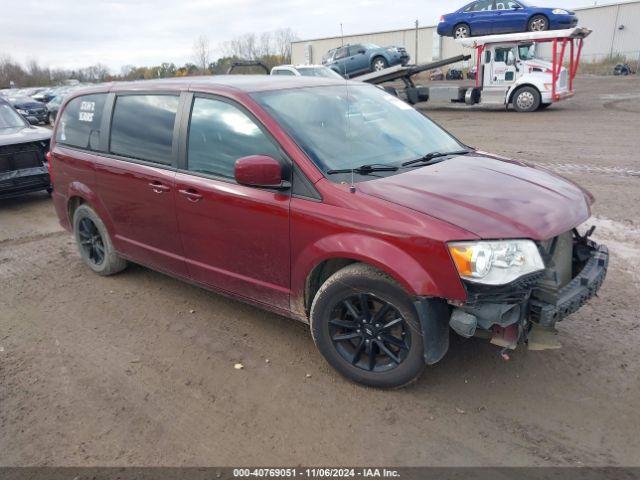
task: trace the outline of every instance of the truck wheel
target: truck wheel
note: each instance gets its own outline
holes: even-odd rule
[[[316,346],[331,366],[352,381],[370,386],[382,388],[395,388],[404,386],[417,379],[425,367],[423,356],[423,340],[419,321],[410,297],[391,277],[368,265],[356,263],[339,270],[322,285],[315,297],[311,309],[311,332]]]
[[[533,32],[534,31],[545,31],[549,29],[549,22],[547,18],[543,15],[534,15],[530,20],[528,24],[528,30]]]
[[[459,24],[454,27],[453,34],[454,38],[466,38],[470,36],[470,29],[468,25],[464,24]]]
[[[514,94],[512,102],[516,111],[521,112],[531,112],[535,111],[539,108],[541,101],[540,94],[537,89],[529,86],[519,88]]]
[[[388,67],[388,63],[385,58],[381,57],[375,57],[372,62],[372,71],[379,71],[383,70]]]
[[[127,266],[127,262],[115,252],[114,248],[104,223],[93,209],[84,203],[76,209],[73,216],[73,226],[74,234],[82,259],[89,268],[99,275],[106,276],[120,272]]]

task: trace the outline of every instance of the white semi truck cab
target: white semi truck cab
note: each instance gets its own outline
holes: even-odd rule
[[[548,106],[554,102],[554,98],[552,94],[554,80],[553,63],[536,57],[536,43],[522,43],[515,45],[511,43],[489,44],[484,50],[481,61],[482,80],[477,103],[506,105],[511,104],[519,111],[531,111]],[[569,96],[568,69],[562,66],[555,82],[555,91],[562,98]]]

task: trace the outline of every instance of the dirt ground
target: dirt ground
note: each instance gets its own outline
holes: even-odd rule
[[[0,202],[0,465],[369,465],[640,465],[640,267],[640,167],[639,154],[640,78],[579,78],[577,98],[533,114],[429,105],[426,112],[465,142],[484,150],[544,164],[589,188],[598,199],[594,210],[595,238],[608,244],[612,252],[610,272],[599,297],[559,325],[562,350],[538,352],[516,351],[508,363],[498,358],[497,349],[481,340],[456,338],[444,361],[428,369],[416,384],[399,391],[382,391],[356,386],[341,378],[321,358],[305,325],[222,297],[137,266],[111,278],[99,278],[82,265],[71,236],[61,231],[46,193]],[[236,362],[244,363],[244,370],[233,369]]]

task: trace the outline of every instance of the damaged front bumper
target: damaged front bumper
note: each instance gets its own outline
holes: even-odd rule
[[[598,292],[606,276],[609,260],[609,253],[606,246],[597,244],[575,230],[538,245],[545,262],[545,270],[528,275],[506,285],[496,286],[466,283],[467,300],[464,304],[449,304],[450,315],[431,299],[418,299],[416,304],[425,338],[425,361],[429,364],[435,363],[443,357],[449,346],[448,326],[463,337],[478,336],[488,338],[492,343],[505,349],[515,349],[518,344],[525,343],[532,349],[558,348],[555,324],[575,312]],[[447,325],[441,320],[443,316],[449,320]]]
[[[35,191],[49,189],[51,185],[49,174],[46,166],[39,166],[8,171],[0,172],[0,199],[7,198]]]
[[[466,303],[453,309],[449,325],[460,335],[467,337],[480,333],[491,337],[491,342],[506,348],[515,348],[518,343],[527,343],[530,335],[535,336],[536,348],[541,348],[543,343],[548,343],[550,349],[556,346],[551,342],[539,340],[543,337],[551,338],[548,333],[555,332],[555,324],[575,312],[598,292],[606,276],[609,259],[607,246],[597,244],[574,230],[539,245],[546,267],[544,271],[535,273],[504,286],[496,287],[467,284],[468,299]]]

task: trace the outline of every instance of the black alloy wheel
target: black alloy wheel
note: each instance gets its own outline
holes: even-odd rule
[[[332,313],[332,318],[329,322],[329,332],[334,347],[341,357],[352,365],[366,371],[375,372],[383,372],[391,370],[400,365],[406,358],[411,348],[411,331],[406,321],[402,315],[394,306],[370,293],[358,293],[345,298],[337,304]]]
[[[80,241],[80,246],[86,255],[87,259],[96,266],[100,266],[104,262],[105,256],[105,248],[103,239],[95,223],[89,217],[83,217],[78,224],[78,233]]]

